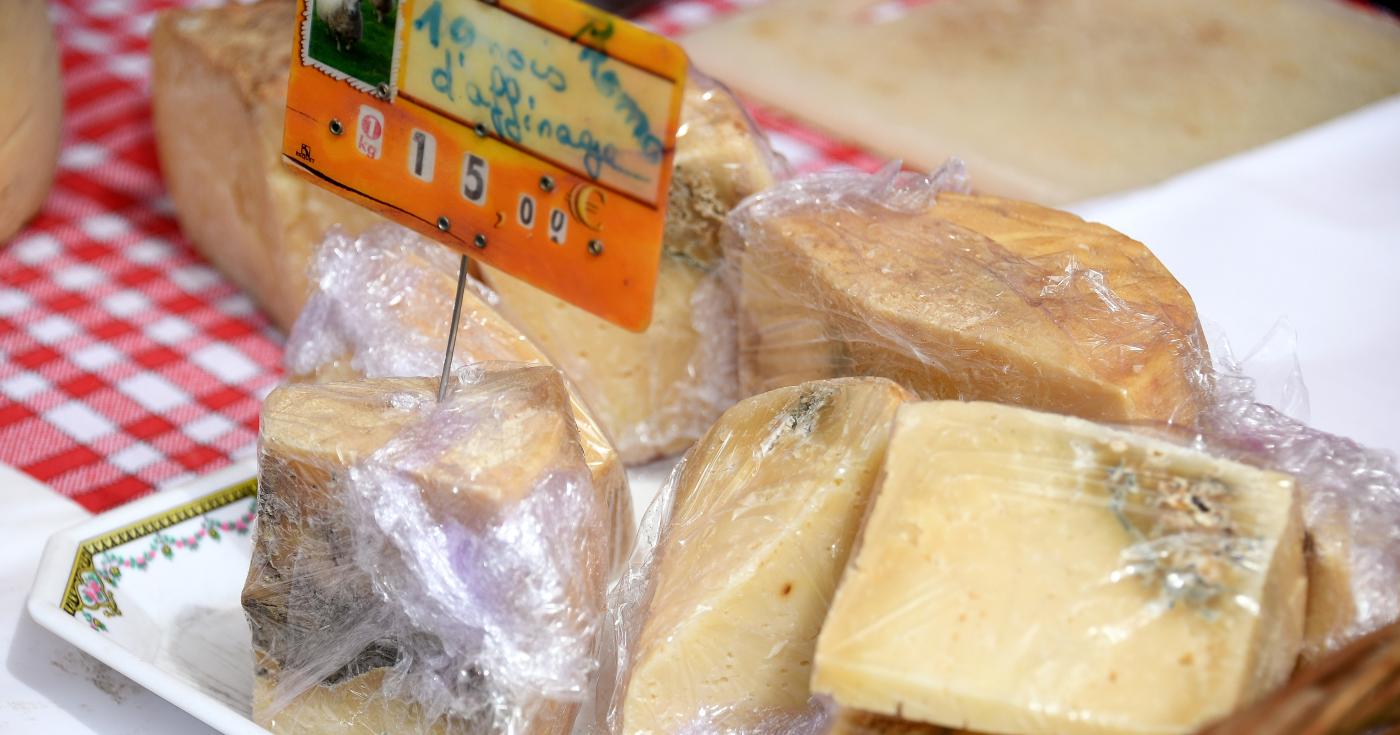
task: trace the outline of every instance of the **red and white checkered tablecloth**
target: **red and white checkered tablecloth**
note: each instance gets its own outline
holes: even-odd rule
[[[280,380],[281,338],[246,297],[198,256],[181,234],[158,170],[150,108],[150,65],[146,46],[156,13],[171,6],[216,3],[173,0],[53,0],[51,9],[62,54],[65,102],[64,139],[55,186],[41,214],[0,251],[0,458],[95,512],[108,509],[183,478],[215,469],[254,450],[260,399]],[[836,142],[769,111],[755,109],[756,118],[799,171],[839,165],[875,169],[880,160]],[[756,1],[685,0],[665,3],[642,18],[663,33],[678,34]]]

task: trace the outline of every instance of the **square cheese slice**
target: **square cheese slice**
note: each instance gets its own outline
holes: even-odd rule
[[[911,396],[899,386],[883,379],[838,379],[785,388],[745,400],[728,410],[692,450],[674,481],[672,514],[655,553],[653,589],[621,701],[622,732],[666,735],[683,732],[750,731],[773,718],[807,713],[812,656],[817,634],[879,470],[896,407]]]
[[[901,407],[872,511],[818,641],[813,688],[850,708],[976,731],[1038,735],[1188,733],[1286,681],[1300,653],[1307,591],[1300,515],[1293,479],[1086,421],[987,403],[929,402]]]
[[[259,448],[259,525],[242,601],[252,630],[256,664],[255,720],[275,732],[320,732],[349,727],[364,732],[568,732],[595,659],[595,644],[613,539],[610,513],[585,464],[567,392],[558,371],[546,366],[491,364],[458,373],[445,401],[437,402],[435,378],[403,378],[282,386],[264,403]]]
[[[1016,201],[946,192],[920,199],[924,191],[898,191],[905,182],[861,174],[831,174],[788,182],[750,200],[732,215],[726,249],[733,253],[738,304],[740,380],[745,394],[823,377],[873,375],[890,378],[929,399],[994,400],[1102,420],[1190,420],[1197,413],[1209,360],[1191,297],[1145,246],[1111,229],[1064,212]]]

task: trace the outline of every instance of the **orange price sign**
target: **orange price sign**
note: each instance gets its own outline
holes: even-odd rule
[[[298,0],[299,12],[285,121],[283,159],[310,180],[621,326],[642,331],[650,322],[687,60],[675,43],[573,0]]]

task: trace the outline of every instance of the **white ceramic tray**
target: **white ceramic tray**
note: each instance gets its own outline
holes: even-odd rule
[[[100,515],[53,536],[47,543],[28,602],[29,613],[40,625],[223,733],[266,734],[249,719],[252,683],[251,643],[239,598],[251,554],[256,489],[255,466],[251,458],[226,469]]]
[[[252,458],[221,471],[108,512],[52,536],[46,546],[28,602],[29,613],[43,627],[223,733],[266,735],[267,731],[251,722],[252,660],[250,636],[239,599],[250,559],[256,490],[256,468]],[[638,516],[667,478],[674,461],[665,460],[628,471]]]

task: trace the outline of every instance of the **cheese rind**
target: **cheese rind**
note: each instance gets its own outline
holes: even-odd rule
[[[726,214],[745,197],[773,184],[776,161],[734,97],[706,80],[686,87],[670,188],[663,246],[651,325],[642,333],[629,332],[498,271],[483,267],[484,280],[500,294],[502,310],[571,378],[612,438],[626,464],[636,464],[682,451],[697,439],[717,416],[736,400],[732,308],[715,272],[720,258],[719,234]]]
[[[436,400],[436,380],[427,377],[281,386],[264,402],[259,449],[259,524],[243,601],[252,631],[259,684],[253,717],[278,732],[328,731],[352,726],[367,732],[567,732],[596,659],[593,637],[599,623],[613,536],[605,499],[590,482],[562,378],[553,367],[497,364],[459,372],[443,403]]]
[[[5,7],[0,29],[0,99],[6,101],[0,107],[0,246],[8,241],[42,205],[53,182],[60,147],[63,87],[61,82],[58,51],[44,0],[16,0]]]
[[[781,389],[746,400],[729,409],[689,453],[672,486],[672,512],[655,553],[653,588],[619,706],[623,733],[677,733],[702,722],[717,729],[752,728],[772,717],[800,716],[810,708],[808,682],[815,639],[877,476],[896,407],[911,396],[893,383],[879,379],[837,379]]]
[[[934,402],[900,408],[871,515],[832,605],[817,647],[813,687],[846,707],[978,731],[1065,735],[1096,733],[1187,733],[1284,682],[1292,670],[1301,646],[1307,589],[1300,514],[1292,478],[1080,420],[994,404]]]
[[[878,715],[851,709],[837,709],[829,726],[822,735],[976,735],[965,731],[924,723],[912,722],[894,717]]]
[[[366,377],[433,376],[441,371],[455,297],[459,257],[403,228],[385,224],[354,237],[340,230],[329,232],[317,249],[311,268],[311,292],[305,309],[288,336],[285,359],[288,375],[295,381],[330,382]],[[494,361],[550,364],[545,354],[494,309],[495,294],[473,278],[465,289],[454,357],[454,367]],[[580,442],[595,482],[614,513],[613,527],[617,530],[615,565],[620,565],[630,552],[634,515],[625,470],[611,441],[567,379]]]
[[[249,5],[231,4],[216,8],[170,11],[160,14],[151,36],[153,114],[162,173],[182,229],[197,250],[256,300],[276,325],[289,330],[308,296],[307,270],[315,246],[327,229],[336,224],[354,233],[383,220],[380,216],[294,176],[282,162],[281,147],[296,4],[278,0],[266,0]]]
[[[906,177],[831,174],[792,181],[750,200],[730,217],[726,240],[738,302],[740,382],[746,395],[811,379],[847,375],[876,375],[896,380],[926,398],[992,400],[1106,420],[1191,420],[1200,408],[1209,362],[1192,301],[1185,290],[1143,245],[1101,225],[1086,222],[1070,214],[1022,202],[934,191],[928,183]]]

